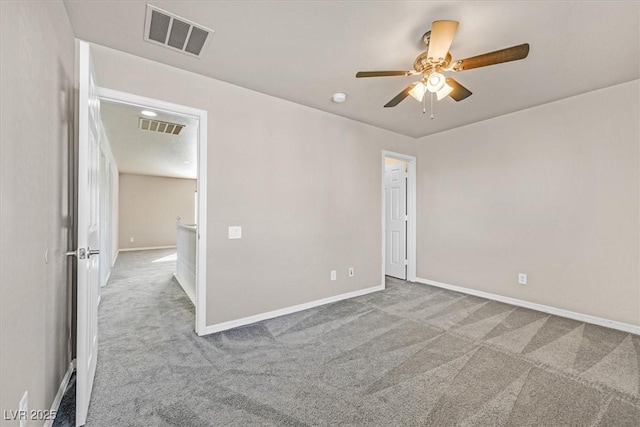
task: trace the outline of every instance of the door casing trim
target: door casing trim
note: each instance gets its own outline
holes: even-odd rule
[[[175,114],[198,118],[198,174],[197,178],[198,208],[197,216],[198,220],[196,257],[197,261],[196,283],[195,330],[198,335],[206,335],[206,296],[207,234],[207,141],[207,111],[187,106],[137,95],[110,89],[98,87],[97,94],[99,98],[122,103],[147,107]]]

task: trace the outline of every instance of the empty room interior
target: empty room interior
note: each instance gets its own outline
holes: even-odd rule
[[[0,426],[8,426],[500,426],[640,426],[640,1],[154,1],[9,0],[0,2]]]

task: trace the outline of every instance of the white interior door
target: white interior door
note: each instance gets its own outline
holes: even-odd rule
[[[96,92],[95,76],[90,55],[89,43],[78,42],[79,113],[78,144],[78,192],[77,275],[77,350],[76,399],[76,426],[83,426],[86,421],[97,361],[97,316],[99,292],[99,258],[98,254],[99,242],[99,157],[100,150],[99,139],[99,102]]]
[[[406,208],[407,182],[406,164],[402,162],[385,165],[385,273],[386,275],[406,280],[407,228],[407,212]]]

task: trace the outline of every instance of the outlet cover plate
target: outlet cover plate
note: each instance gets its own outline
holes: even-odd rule
[[[332,270],[330,274],[330,279],[331,281],[335,281],[337,278],[337,274],[336,270]]]
[[[231,239],[241,239],[242,237],[242,227],[240,226],[229,226],[228,229],[228,238]]]
[[[519,273],[518,276],[518,283],[522,285],[526,285],[527,283],[527,274],[521,273]]]

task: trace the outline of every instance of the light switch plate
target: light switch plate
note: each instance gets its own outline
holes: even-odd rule
[[[231,239],[241,239],[242,237],[242,227],[240,226],[229,226],[228,229],[228,238]]]

